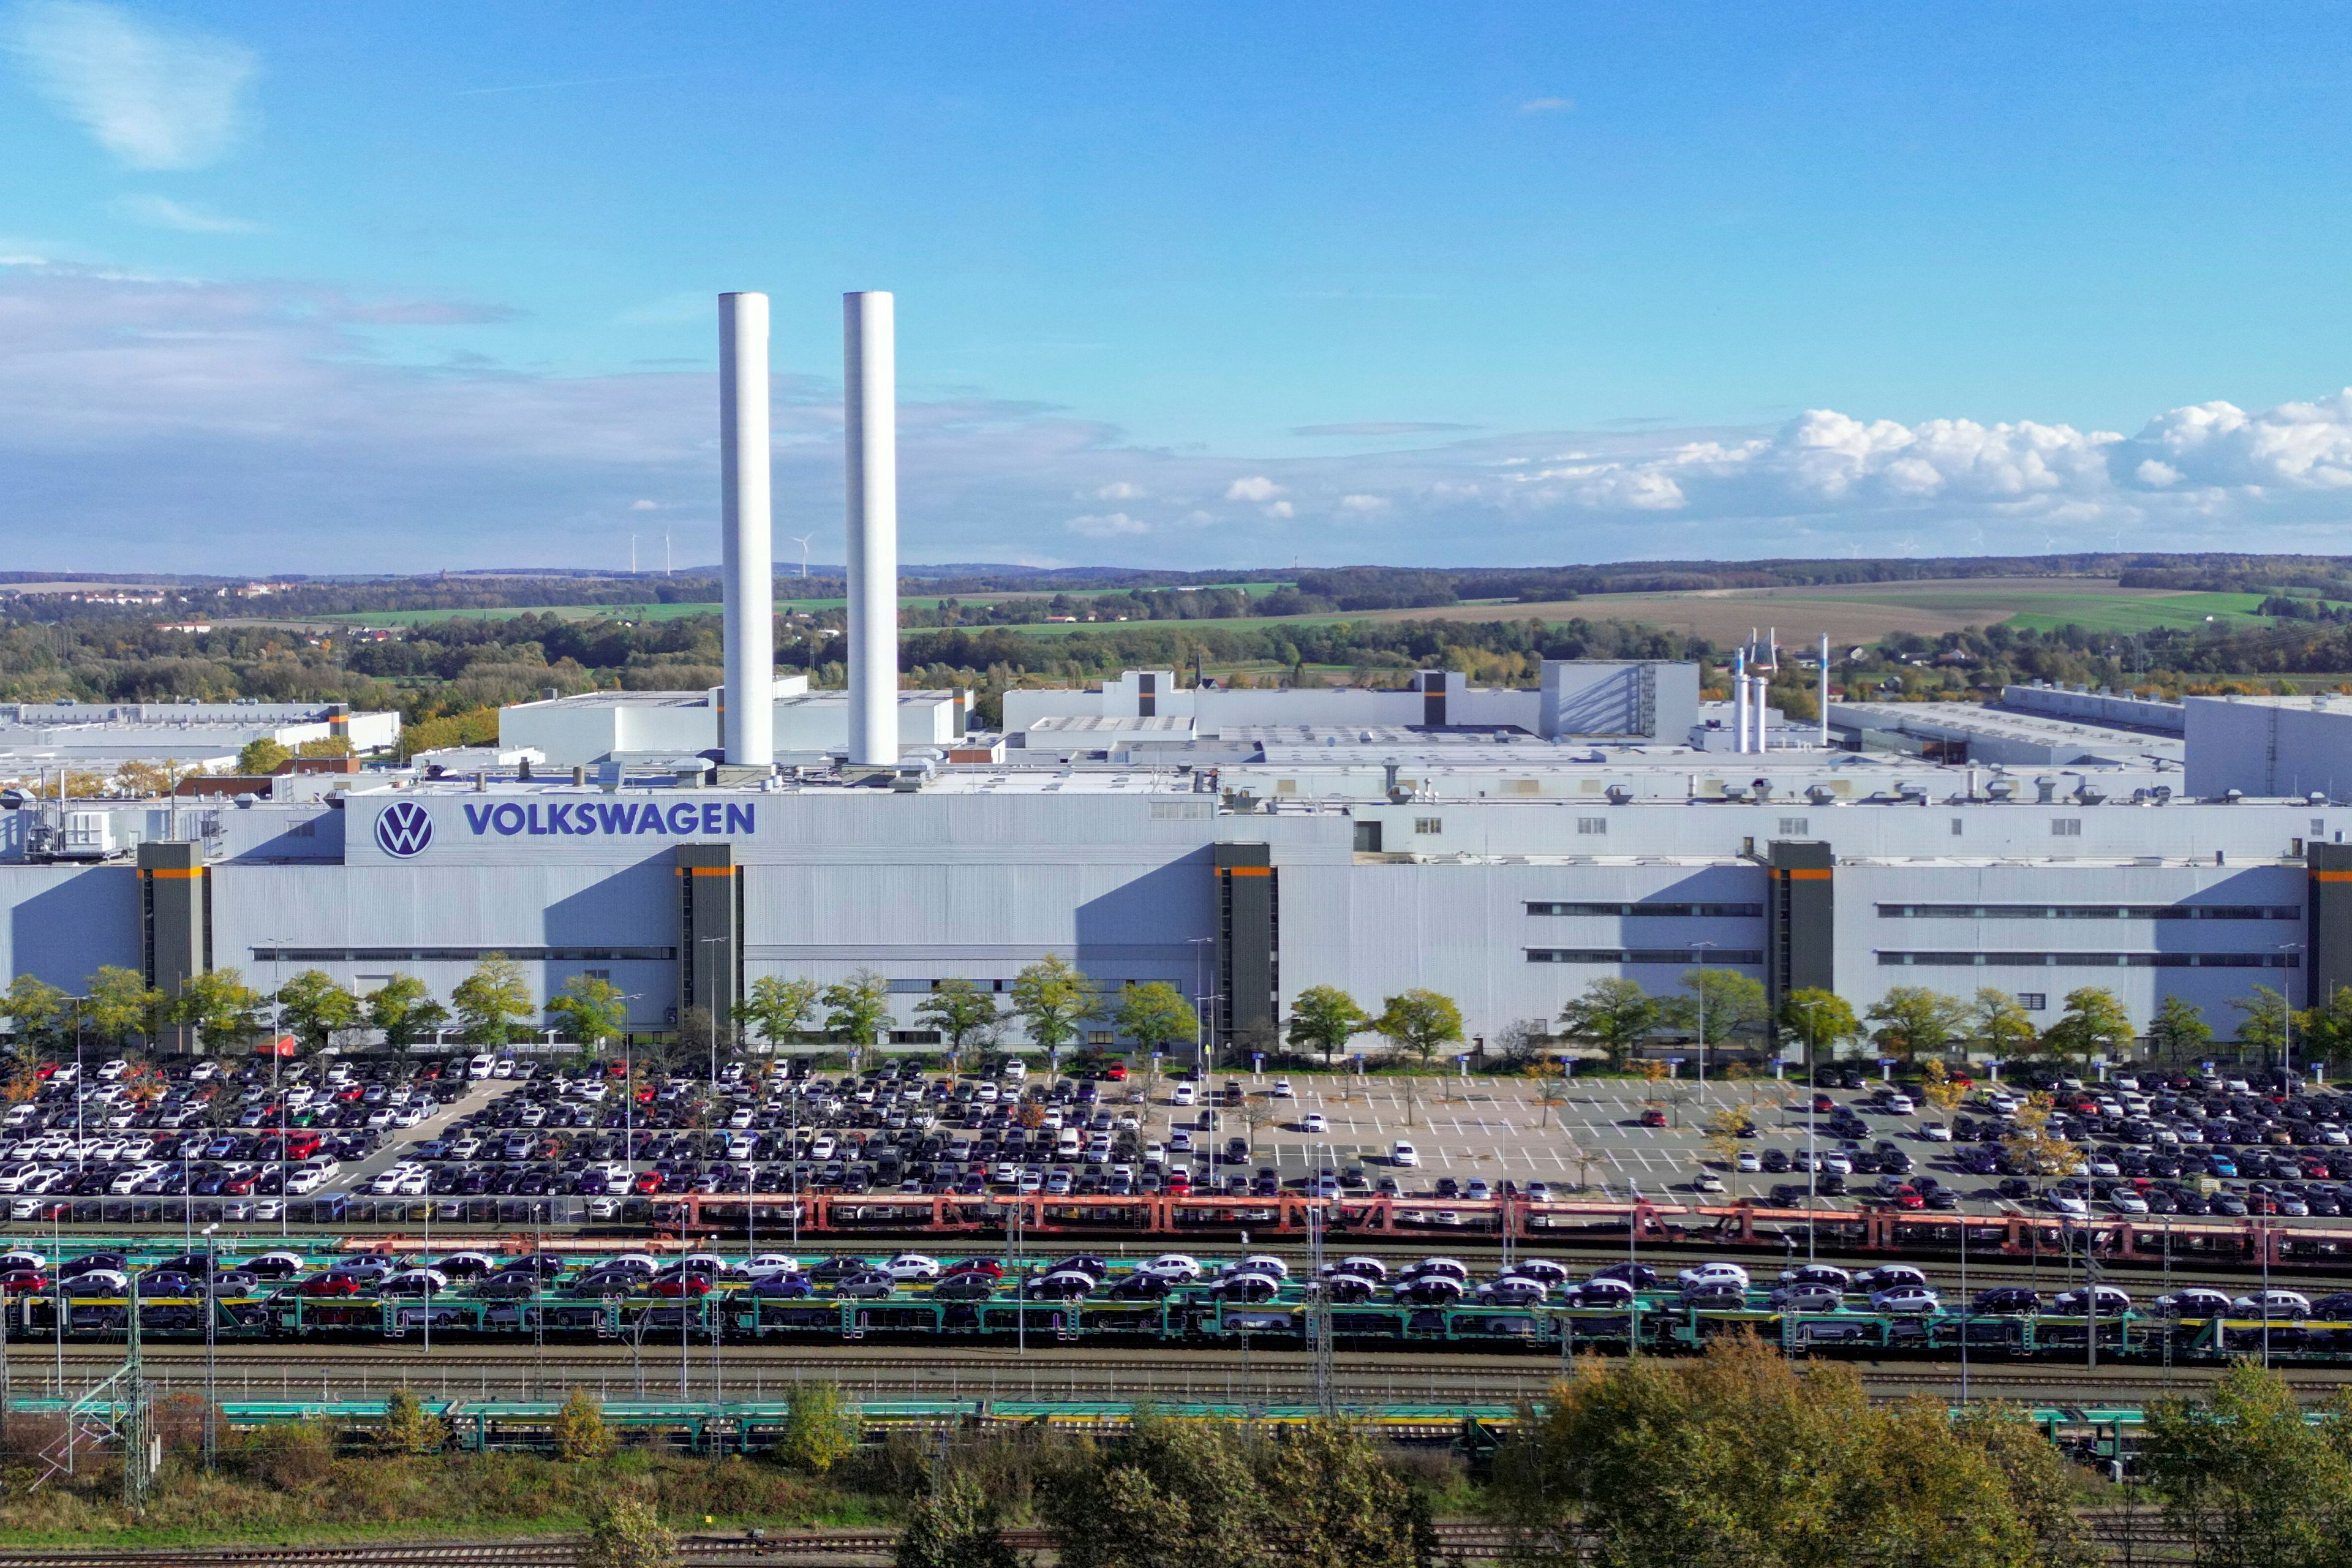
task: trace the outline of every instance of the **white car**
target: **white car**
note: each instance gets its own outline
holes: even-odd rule
[[[1326,1116],[1319,1112],[1309,1112],[1303,1118],[1300,1125],[1302,1131],[1311,1134],[1319,1134],[1328,1133],[1328,1127]]]
[[[1759,1173],[1761,1168],[1759,1156],[1755,1152],[1742,1150],[1735,1157],[1735,1169],[1743,1173]]]
[[[1272,1098],[1282,1099],[1291,1099],[1296,1098],[1294,1089],[1290,1080],[1285,1078],[1276,1079],[1271,1091]]]
[[[491,1078],[495,1065],[495,1058],[490,1053],[480,1053],[472,1057],[468,1064],[467,1075],[469,1080],[483,1080]]]
[[[1179,1282],[1187,1282],[1201,1277],[1204,1269],[1197,1259],[1188,1255],[1170,1253],[1161,1255],[1138,1265],[1135,1271],[1151,1278]]]
[[[1348,1273],[1373,1280],[1385,1280],[1389,1274],[1388,1265],[1382,1260],[1370,1256],[1358,1255],[1342,1258],[1334,1265],[1328,1266],[1332,1271]]]
[[[2111,1208],[2118,1215],[2146,1215],[2151,1211],[2145,1197],[2135,1189],[2127,1187],[2117,1187],[2112,1194],[2108,1201]]]
[[[1389,1161],[1393,1167],[1416,1168],[1422,1163],[1415,1145],[1406,1142],[1396,1142],[1392,1145]]]
[[[1695,1175],[1692,1182],[1693,1191],[1702,1193],[1722,1193],[1727,1191],[1720,1176],[1702,1168]]]
[[[1675,1277],[1677,1285],[1685,1289],[1724,1287],[1745,1290],[1750,1286],[1748,1271],[1739,1265],[1725,1262],[1708,1262],[1682,1270]]]
[[[1916,1109],[1915,1103],[1907,1094],[1889,1091],[1884,1098],[1883,1102],[1890,1113],[1897,1115],[1911,1115]]]
[[[2044,1195],[2044,1203],[2050,1211],[2069,1217],[2088,1217],[2090,1213],[2087,1202],[2079,1195],[2053,1191]]]
[[[2230,1309],[2233,1315],[2270,1320],[2285,1319],[2293,1321],[2307,1317],[2311,1310],[2310,1298],[2299,1292],[2276,1289],[2234,1299]]]
[[[943,1267],[938,1259],[925,1255],[908,1253],[893,1258],[883,1268],[894,1280],[903,1282],[928,1282],[939,1278]]]
[[[1224,1271],[1227,1275],[1241,1274],[1261,1274],[1279,1280],[1288,1279],[1288,1267],[1281,1258],[1268,1255],[1250,1255],[1227,1267]]]
[[[1188,1081],[1179,1081],[1172,1086],[1171,1101],[1172,1105],[1190,1106],[1196,1103],[1196,1092],[1193,1085]]]
[[[1870,1299],[1873,1310],[1884,1313],[1916,1314],[1941,1311],[1940,1297],[1933,1290],[1920,1286],[1904,1285],[1874,1293]]]
[[[1921,1137],[1926,1141],[1949,1143],[1953,1141],[1952,1131],[1947,1123],[1937,1121],[1922,1123],[1919,1130]]]

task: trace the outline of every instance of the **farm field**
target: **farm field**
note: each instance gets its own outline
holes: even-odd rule
[[[660,621],[720,614],[723,605],[715,601],[665,604],[552,605],[332,613],[313,617],[321,622],[378,626],[415,626],[456,619],[508,619],[528,615],[549,616],[570,621],[616,619]],[[904,595],[898,599],[901,607],[938,608],[949,596],[964,605],[1051,597],[1053,589],[956,595]],[[847,601],[841,597],[796,597],[784,593],[775,600],[780,612],[842,609]],[[1243,591],[1252,598],[1262,598],[1284,584],[1277,581],[1202,584],[1202,589],[1223,587]],[[1105,595],[1105,591],[1083,591],[1067,595],[1072,601],[1088,600]]]

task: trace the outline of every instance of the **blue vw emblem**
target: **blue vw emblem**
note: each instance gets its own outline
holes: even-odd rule
[[[374,837],[381,848],[393,858],[406,858],[421,853],[431,844],[434,831],[433,821],[428,810],[411,800],[393,803],[379,815],[374,828]]]

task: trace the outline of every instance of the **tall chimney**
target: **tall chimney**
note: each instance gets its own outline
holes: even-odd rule
[[[861,291],[844,296],[847,527],[849,710],[848,752],[853,765],[887,766],[898,760],[898,675],[894,300],[888,292]]]
[[[771,523],[769,301],[763,293],[727,293],[719,296],[720,353],[724,679],[721,749],[727,764],[764,767],[772,764],[773,614]]]

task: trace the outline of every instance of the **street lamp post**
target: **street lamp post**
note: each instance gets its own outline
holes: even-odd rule
[[[204,1233],[206,1242],[205,1320],[205,1381],[204,1445],[205,1468],[208,1473],[215,1469],[216,1462],[216,1428],[217,1417],[215,1346],[216,1340],[215,1251],[213,1237],[218,1226],[216,1222],[205,1227]]]

